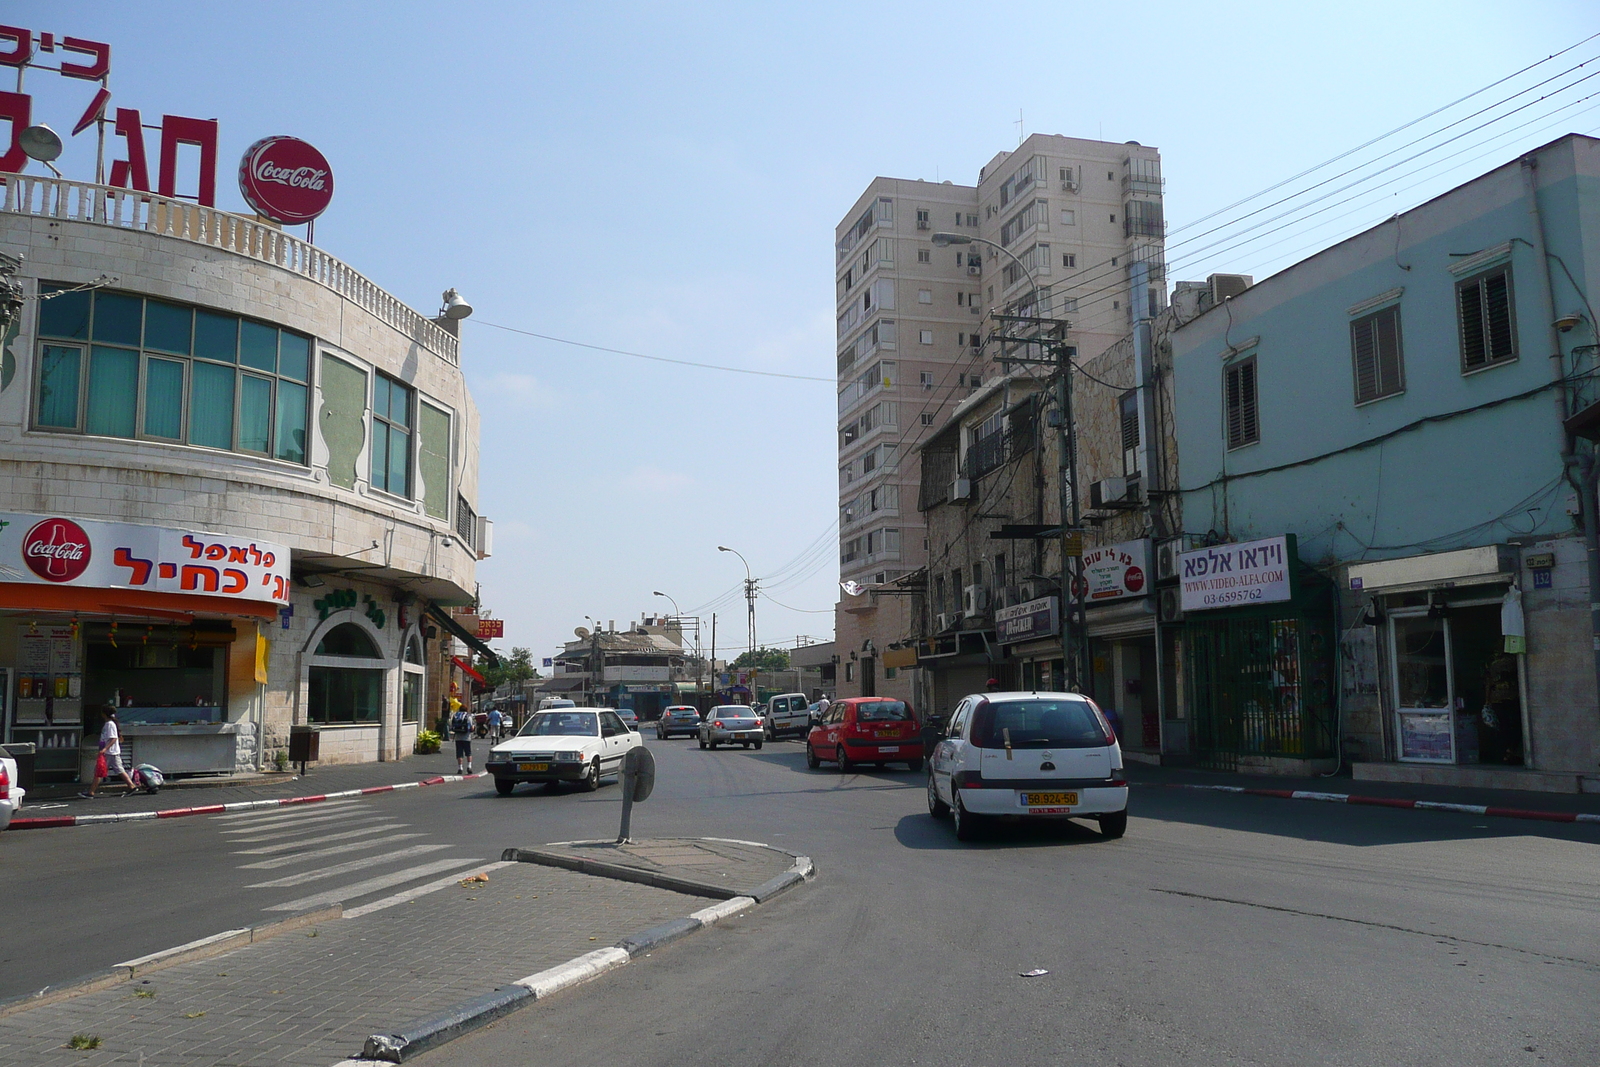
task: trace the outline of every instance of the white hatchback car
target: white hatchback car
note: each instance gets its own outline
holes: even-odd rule
[[[597,789],[603,777],[620,773],[623,759],[631,748],[643,745],[641,734],[625,725],[614,709],[570,707],[538,712],[510,739],[493,747],[485,764],[500,795],[510,795],[518,782],[542,782],[575,781],[587,790]]]
[[[1074,693],[1009,692],[971,695],[963,699],[951,715],[946,735],[937,745],[928,764],[927,798],[930,814],[937,818],[953,816],[958,840],[972,840],[994,817],[1058,818],[1095,818],[1104,837],[1120,837],[1125,833],[1129,792],[1120,747],[1106,718],[1090,698]]]

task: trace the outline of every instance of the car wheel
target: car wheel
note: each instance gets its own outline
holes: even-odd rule
[[[836,770],[842,774],[853,770],[853,765],[846,759],[844,747],[840,746],[836,750]]]
[[[907,763],[908,770],[912,773],[916,773],[921,771],[923,766],[923,760],[919,758],[910,760]]]
[[[507,778],[495,778],[495,785],[497,792],[500,796],[507,796],[511,794],[515,787],[515,781]]]
[[[1103,814],[1098,817],[1100,831],[1103,837],[1114,839],[1123,837],[1126,831],[1127,823],[1127,810],[1118,812]]]
[[[821,762],[808,741],[806,744],[806,762],[809,769],[815,770],[820,767]]]
[[[709,742],[709,748],[713,750],[717,749],[719,745],[718,741],[713,740]]]
[[[745,750],[749,750],[751,746],[751,742],[744,742],[742,746]]]
[[[956,836],[959,841],[970,842],[978,839],[983,828],[984,820],[967,812],[960,800],[959,791],[954,791],[951,809]]]
[[[759,741],[754,743],[754,748],[757,750],[761,750],[763,746],[763,742]]]
[[[600,783],[600,763],[597,757],[591,764],[588,771],[580,782],[581,786],[584,791],[592,792],[598,790]]]
[[[930,816],[936,819],[943,819],[948,817],[951,811],[950,807],[939,797],[934,776],[931,767],[926,777],[927,804]]]
[[[707,749],[707,742],[702,736],[699,740],[699,748],[703,750]]]
[[[764,739],[770,741],[775,741],[777,737],[775,730],[770,723],[764,728],[763,733]]]

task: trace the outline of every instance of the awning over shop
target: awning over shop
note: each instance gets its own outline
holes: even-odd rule
[[[583,677],[573,677],[555,676],[543,682],[537,687],[537,691],[543,693],[560,693],[582,691],[585,687],[587,680]]]
[[[432,603],[428,604],[427,613],[442,625],[454,636],[464,642],[485,658],[491,667],[498,667],[500,663],[498,657],[494,651],[474,634],[458,623],[445,612]]]
[[[1088,607],[1085,612],[1087,629],[1090,636],[1097,638],[1111,638],[1137,636],[1154,633],[1155,623],[1154,605],[1149,597],[1119,603]]]
[[[487,684],[483,676],[472,667],[467,661],[460,657],[452,657],[453,663],[470,677],[482,684]]]
[[[1480,547],[1379,561],[1351,564],[1348,569],[1349,588],[1356,591],[1395,593],[1511,581],[1518,570],[1517,547],[1510,545],[1489,545]]]

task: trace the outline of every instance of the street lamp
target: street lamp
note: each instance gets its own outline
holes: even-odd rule
[[[976,243],[991,247],[1005,254],[1017,265],[1029,282],[1031,294],[1034,298],[1033,302],[1037,310],[1038,284],[1031,269],[1018,257],[1004,246],[991,240],[966,234],[941,232],[935,232],[931,237],[931,243],[938,247],[943,247]]]
[[[653,591],[654,596],[666,598],[674,605],[674,618],[679,622],[679,643],[681,649],[683,638],[683,627],[685,618],[693,618],[696,623],[695,634],[694,656],[697,661],[704,662],[701,652],[700,618],[696,616],[684,616],[675,599],[668,594],[660,591]],[[700,674],[697,667],[696,680],[696,685],[700,684]]]
[[[747,604],[749,638],[749,650],[753,670],[755,660],[756,608],[757,582],[752,577],[748,562],[740,553],[733,549],[725,546],[718,546],[718,552],[730,552],[736,555],[744,564],[747,574],[745,585]]]
[[[668,599],[673,604],[674,610],[674,614],[681,617],[681,612],[674,598],[664,592],[658,591],[654,591],[652,595]]]

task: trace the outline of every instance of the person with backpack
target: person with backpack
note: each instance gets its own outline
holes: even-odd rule
[[[458,774],[472,774],[472,734],[474,725],[471,717],[458,701],[452,701],[454,708],[450,721],[450,733],[455,742],[456,757],[458,762]]]

